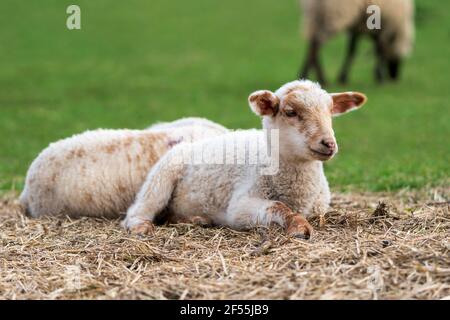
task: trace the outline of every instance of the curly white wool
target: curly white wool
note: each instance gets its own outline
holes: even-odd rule
[[[20,201],[29,215],[36,217],[44,215],[54,215],[61,214],[73,216],[118,217],[120,213],[124,213],[134,200],[150,169],[167,151],[180,142],[189,142],[226,133],[227,129],[209,120],[198,118],[187,118],[172,122],[158,124],[143,130],[106,130],[102,129],[84,132],[51,144],[33,161],[28,171],[24,189],[20,197]]]

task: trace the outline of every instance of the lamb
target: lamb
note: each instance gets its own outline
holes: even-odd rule
[[[386,77],[386,71],[392,80],[398,79],[401,60],[411,52],[414,40],[414,4],[412,0],[301,0],[301,5],[303,9],[305,35],[309,42],[309,49],[302,69],[299,74],[303,78],[307,78],[310,68],[315,68],[320,83],[325,84],[326,80],[319,59],[319,49],[328,39],[341,32],[346,31],[349,35],[348,51],[338,78],[340,83],[347,83],[349,70],[356,52],[357,44],[362,35],[367,34],[373,39],[375,46],[375,52],[377,59],[375,70],[375,77],[378,82],[382,82]],[[381,18],[381,28],[370,30],[366,23],[371,13],[367,8],[372,5],[379,6]]]
[[[37,158],[33,161],[28,171],[24,189],[20,197],[20,203],[31,217],[39,217],[45,215],[67,215],[73,217],[85,216],[115,218],[124,213],[134,200],[150,169],[167,151],[180,142],[189,142],[222,134],[228,131],[225,127],[211,121],[199,118],[186,118],[174,122],[158,124],[143,130],[100,130],[88,131],[53,143],[41,152]]]
[[[250,107],[257,115],[262,116],[263,130],[247,130],[231,132],[221,136],[176,146],[159,160],[150,172],[133,205],[128,210],[122,225],[133,233],[144,234],[153,232],[153,221],[164,214],[170,222],[186,222],[226,226],[237,229],[247,229],[257,225],[267,225],[273,222],[283,226],[290,235],[308,238],[312,232],[312,227],[304,217],[313,214],[324,214],[328,209],[330,198],[330,192],[321,162],[331,159],[338,150],[332,127],[332,117],[360,107],[368,100],[362,93],[352,92],[329,94],[321,88],[319,84],[306,80],[297,80],[284,85],[274,93],[267,90],[256,91],[249,96]],[[236,151],[235,144],[243,141],[246,146],[246,155],[250,153],[252,142],[263,141],[257,145],[257,152],[264,155],[262,161],[252,162],[247,157],[245,161],[225,161],[230,154],[230,150]],[[194,161],[193,156],[223,149],[227,150],[223,157],[213,157],[218,162],[204,161]],[[278,169],[268,174],[261,169],[269,162],[263,160],[269,157],[278,159]],[[268,145],[273,145],[277,142],[279,154],[267,155]],[[273,132],[278,133],[278,142],[274,137]]]

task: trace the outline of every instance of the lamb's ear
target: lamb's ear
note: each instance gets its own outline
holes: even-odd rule
[[[261,90],[253,93],[248,97],[249,104],[251,108],[257,115],[262,116],[275,116],[279,109],[279,105],[280,101],[278,97],[272,92],[267,90]]]
[[[332,115],[337,116],[344,113],[349,112],[361,107],[367,101],[367,97],[363,94],[358,92],[345,92],[343,93],[336,93],[330,94],[333,100]]]

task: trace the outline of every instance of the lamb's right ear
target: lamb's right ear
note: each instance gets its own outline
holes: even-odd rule
[[[261,90],[253,93],[248,97],[249,104],[251,108],[257,115],[262,116],[275,116],[278,112],[280,100],[273,92],[266,90]]]

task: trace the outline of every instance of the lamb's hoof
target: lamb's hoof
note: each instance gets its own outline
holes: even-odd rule
[[[313,233],[313,229],[311,225],[304,219],[301,221],[293,224],[288,228],[287,233],[289,236],[301,239],[305,239],[306,240],[310,239]]]
[[[133,226],[129,228],[129,232],[133,234],[140,235],[153,235],[154,233],[154,228],[155,230],[153,223],[149,221],[144,221],[140,223]]]

